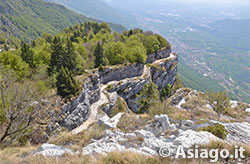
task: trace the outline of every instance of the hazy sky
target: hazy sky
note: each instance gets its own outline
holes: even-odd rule
[[[176,1],[183,3],[200,3],[215,4],[226,4],[231,5],[232,3],[232,5],[236,4],[241,5],[247,5],[249,6],[250,4],[250,0],[143,0],[146,2],[153,1],[158,2],[156,1],[161,2],[165,1],[167,2],[171,1],[174,2],[178,2]],[[126,0],[103,0],[106,1],[128,1]]]
[[[244,5],[248,5],[250,4],[250,0],[176,0],[178,1],[186,3],[189,2],[204,3],[208,3],[212,4],[210,3],[217,4],[227,4],[231,5],[230,4],[234,5],[235,4]],[[164,1],[169,1],[167,0],[161,0]]]

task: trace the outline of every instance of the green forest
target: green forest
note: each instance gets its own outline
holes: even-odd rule
[[[89,21],[102,22],[102,21],[87,17],[76,13],[64,7],[64,6],[53,3],[45,2],[41,0],[27,0],[23,1],[17,0],[0,0],[0,44],[6,42],[13,47],[21,43],[17,40],[19,39],[27,41],[30,41],[39,37],[44,33],[48,33],[54,35],[58,33],[65,28],[76,24],[83,23]],[[122,32],[126,29],[124,26],[112,23],[108,23],[114,31]]]
[[[84,74],[88,70],[96,68],[102,70],[105,66],[121,64],[138,63],[146,63],[147,55],[156,52],[164,47],[171,48],[171,45],[161,36],[150,31],[144,32],[140,29],[134,29],[127,31],[125,31],[121,34],[112,31],[110,27],[105,23],[86,22],[86,23],[73,26],[65,29],[60,33],[54,36],[46,34],[30,43],[21,42],[16,50],[9,50],[8,47],[0,54],[0,64],[5,68],[11,70],[16,78],[18,83],[22,83],[27,80],[32,81],[39,87],[46,92],[51,89],[57,88],[57,93],[64,98],[68,98],[77,93],[79,84],[75,81],[75,77]]]

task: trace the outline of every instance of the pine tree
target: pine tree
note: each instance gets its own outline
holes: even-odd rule
[[[62,66],[63,58],[64,53],[65,55],[65,51],[63,47],[63,44],[60,37],[54,37],[53,41],[52,39],[51,50],[51,60],[50,65],[48,71],[50,75],[51,75],[59,71]]]
[[[23,60],[24,61],[28,64],[30,68],[34,68],[35,66],[33,58],[34,56],[34,52],[31,50],[29,45],[23,42],[21,44],[21,56]]]
[[[69,38],[67,40],[65,49],[63,46],[63,43],[60,38],[56,37],[55,37],[52,43],[51,48],[52,53],[51,56],[51,61],[50,66],[48,70],[50,75],[51,75],[54,73],[59,72],[59,71],[62,67],[66,68],[70,71],[74,73],[74,75],[78,73],[77,67],[78,68],[77,54],[75,53],[75,49],[72,43]]]
[[[62,66],[66,68],[75,74],[79,73],[77,71],[77,63],[78,65],[77,58],[77,54],[75,53],[75,49],[71,41],[69,40],[71,39],[67,39],[66,47],[65,52],[62,59],[63,59],[62,62]]]
[[[95,68],[99,67],[102,63],[103,66],[102,60],[103,62],[103,51],[102,46],[100,42],[98,42],[96,47],[94,51],[95,61]]]
[[[64,98],[69,98],[76,94],[77,93],[79,89],[77,84],[75,80],[71,71],[70,71],[66,68],[62,67],[56,79],[57,80],[56,84],[58,95],[59,95]]]

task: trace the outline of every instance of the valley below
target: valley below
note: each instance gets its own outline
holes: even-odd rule
[[[194,23],[187,22],[177,14],[149,13],[153,14],[145,16],[137,13],[133,15],[137,18],[138,24],[142,29],[151,30],[164,36],[173,46],[172,48],[174,52],[178,52],[180,57],[179,72],[182,77],[185,86],[205,92],[209,90],[216,91],[221,91],[226,90],[230,95],[232,99],[250,102],[249,97],[249,78],[249,64],[250,60],[249,47],[249,41],[245,35],[250,32],[246,30],[247,26],[244,27],[244,32],[238,38],[232,37],[233,41],[227,39],[223,40],[219,34],[213,34],[214,30],[208,25],[213,22],[208,18],[204,17],[200,24]],[[244,43],[240,49],[236,47],[242,39],[243,36]],[[177,20],[184,20],[181,23]],[[235,31],[231,30],[230,32],[234,33]],[[249,20],[246,20],[246,25]],[[238,24],[236,20],[235,24]]]

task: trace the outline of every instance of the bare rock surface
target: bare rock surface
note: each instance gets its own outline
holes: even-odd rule
[[[205,144],[210,142],[214,140],[220,140],[212,134],[208,132],[204,132],[202,131],[198,132],[191,130],[184,131],[180,130],[179,133],[171,138],[157,137],[152,133],[148,131],[144,130],[138,130],[133,133],[125,133],[118,131],[113,132],[111,131],[106,131],[106,135],[101,139],[90,144],[83,148],[83,154],[86,155],[105,154],[109,152],[116,151],[120,151],[122,152],[127,151],[131,151],[139,153],[145,155],[149,155],[151,156],[158,155],[158,152],[163,146],[168,147],[173,155],[176,151],[178,146],[182,146],[185,148],[189,148],[194,145]]]
[[[111,118],[110,118],[106,115],[103,117],[99,118],[98,122],[100,125],[104,125],[104,127],[109,128],[116,128],[117,124],[119,123],[120,119],[124,113],[118,113],[118,114]]]
[[[171,124],[167,115],[157,115],[154,117],[154,121],[150,124],[148,124],[145,128],[146,130],[151,132],[156,135],[160,135],[158,134],[165,132],[169,130],[176,130],[176,128],[175,124]]]
[[[69,149],[65,148],[61,146],[59,146],[52,144],[43,144],[41,147],[34,152],[34,155],[42,155],[46,157],[50,157],[61,156],[65,154],[69,154],[73,155],[73,152]]]
[[[250,143],[250,124],[245,122],[243,123],[223,123],[223,124],[229,133],[227,137],[227,141],[237,143]]]

